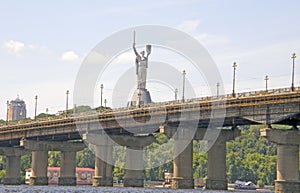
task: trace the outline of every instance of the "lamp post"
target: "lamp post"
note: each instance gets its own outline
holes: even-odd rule
[[[36,118],[34,118],[36,121],[37,111],[37,102],[38,96],[36,94],[35,99],[35,116],[34,117]]]
[[[8,120],[9,110],[9,101],[8,99],[6,103],[7,105],[7,109],[6,120],[6,124],[8,124]]]
[[[268,92],[268,82],[269,78],[267,74],[264,79],[265,80],[265,84],[266,92]]]
[[[104,99],[105,109],[107,106],[107,99]]]
[[[67,90],[66,93],[66,111],[65,115],[67,118],[68,108],[68,100],[69,90]]]
[[[183,88],[182,95],[182,102],[184,102],[185,98],[185,80],[186,72],[184,69],[182,73],[183,77],[183,85],[182,90]]]
[[[46,108],[46,118],[48,118],[48,108]]]
[[[100,97],[101,103],[101,109],[103,105],[102,101],[103,95],[103,84],[100,85],[101,91],[101,99]]]
[[[178,89],[176,88],[174,92],[175,92],[175,100],[177,100],[178,96],[177,98],[178,94]]]
[[[219,97],[219,91],[220,83],[218,81],[216,85],[217,89],[217,97]]]
[[[235,78],[236,74],[236,69],[237,65],[236,62],[234,62],[232,68],[233,66],[233,87],[232,96],[235,97],[235,82],[236,76]]]
[[[291,58],[292,58],[293,63],[292,70],[292,87],[291,88],[293,92],[294,90],[294,75],[295,63],[296,55],[297,54],[293,53]]]

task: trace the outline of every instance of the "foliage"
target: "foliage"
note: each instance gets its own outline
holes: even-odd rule
[[[266,184],[269,185],[274,184],[276,169],[276,162],[277,158],[276,145],[269,142],[265,139],[259,136],[259,131],[261,126],[242,127],[243,129],[240,136],[233,141],[227,143],[227,155],[226,159],[227,163],[227,175],[229,183],[237,180],[250,181],[262,186]],[[145,178],[148,180],[163,180],[164,172],[173,172],[173,165],[171,160],[173,156],[173,140],[169,140],[164,134],[155,134],[156,142],[145,148],[148,151],[145,151],[144,158],[147,168],[145,172]],[[207,164],[208,156],[207,156],[205,143],[200,141],[194,141],[193,146],[193,174],[194,178],[207,178]],[[123,180],[125,173],[125,163],[126,147],[115,146],[113,152],[113,161],[116,165],[113,169],[113,175],[116,180]],[[77,167],[85,167],[94,168],[95,157],[92,151],[88,148],[78,152],[76,156]],[[53,151],[54,152],[49,152],[49,166],[60,166],[61,160],[61,153]],[[21,175],[25,177],[25,169],[31,167],[31,154],[29,154],[21,157]],[[0,156],[0,181],[5,173],[5,156]],[[300,169],[300,159],[299,161],[299,171]]]
[[[273,184],[275,179],[276,171],[276,145],[269,142],[265,139],[260,137],[259,132],[261,126],[250,126],[249,129],[242,130],[241,136],[234,141],[227,143],[227,174],[229,182],[233,182],[237,180],[248,181],[252,181],[256,184],[259,180],[261,184]]]
[[[2,184],[4,177],[5,179],[5,175],[6,171],[4,170],[0,170],[0,181]]]
[[[61,163],[61,153],[58,151],[49,151],[48,154],[48,166],[53,167],[59,167]]]
[[[83,167],[94,168],[95,164],[95,156],[93,152],[88,148],[85,148],[84,150],[77,152],[76,159],[77,163],[77,167]]]

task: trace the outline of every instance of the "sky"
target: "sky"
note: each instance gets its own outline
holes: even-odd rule
[[[299,10],[300,4],[298,0],[283,1],[279,0],[225,0],[193,0],[127,1],[85,0],[73,1],[69,0],[37,1],[32,0],[22,1],[12,0],[8,1],[2,0],[0,4],[0,82],[0,119],[6,119],[6,101],[14,99],[18,96],[26,102],[29,117],[33,117],[34,111],[34,97],[38,94],[38,113],[45,112],[47,107],[52,114],[65,109],[66,97],[66,90],[70,90],[69,106],[73,105],[72,95],[77,73],[85,58],[97,44],[114,33],[127,28],[142,25],[158,25],[171,27],[182,31],[193,37],[203,45],[215,62],[222,77],[222,82],[226,93],[230,93],[232,89],[232,62],[237,61],[236,88],[237,92],[265,89],[264,75],[269,75],[269,88],[276,88],[289,87],[291,83],[292,60],[291,55],[295,52],[300,58],[300,14]],[[173,90],[155,84],[149,85],[149,90],[154,101],[173,100]],[[111,94],[114,89],[110,87],[110,76],[105,76],[103,94],[111,106]],[[296,58],[295,75],[295,82],[296,86],[300,85],[300,63]],[[154,49],[152,58],[156,55],[167,56],[164,50]],[[134,62],[134,55],[129,52],[120,56],[118,60],[132,57]],[[193,87],[201,88],[204,83],[191,80]],[[123,69],[115,64],[114,71],[117,76]],[[99,105],[100,88],[99,92],[95,91],[96,105]],[[208,95],[204,90],[195,93],[197,97]],[[192,79],[192,73],[187,71],[186,79]],[[162,95],[161,89],[165,89]]]

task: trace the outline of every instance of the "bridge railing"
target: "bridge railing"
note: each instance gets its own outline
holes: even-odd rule
[[[219,101],[223,101],[232,100],[246,98],[266,96],[272,95],[276,96],[277,95],[292,93],[296,93],[300,92],[300,87],[295,87],[294,91],[290,88],[286,88],[263,90],[246,92],[236,93],[236,97],[233,97],[232,94],[226,94],[218,96],[208,96],[196,98],[181,100],[176,100],[153,103],[152,103],[141,106],[141,108],[151,108],[166,106],[173,105],[178,105],[188,103],[197,103],[201,102],[202,103]],[[122,107],[120,108],[115,108],[111,110],[96,110],[85,112],[80,113],[73,115],[68,115],[68,117],[62,116],[57,116],[44,118],[40,118],[36,120],[22,120],[15,122],[9,122],[7,126],[4,122],[0,127],[14,126],[24,124],[28,124],[36,122],[58,121],[61,120],[72,120],[75,118],[83,116],[94,116],[103,114],[128,112],[128,110],[136,110],[141,109],[138,107]]]

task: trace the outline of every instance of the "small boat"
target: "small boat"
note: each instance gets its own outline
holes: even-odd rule
[[[243,189],[252,190],[256,190],[256,185],[252,182],[250,181],[246,182],[240,181],[236,181],[234,184],[234,188],[237,189]]]

